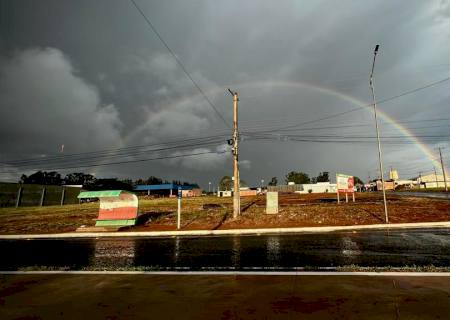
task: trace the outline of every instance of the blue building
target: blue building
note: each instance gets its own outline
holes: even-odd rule
[[[134,189],[135,192],[141,194],[153,195],[164,196],[176,196],[179,189],[184,190],[190,190],[194,189],[194,187],[189,185],[179,185],[171,183],[167,183],[169,184],[149,185],[137,185]]]

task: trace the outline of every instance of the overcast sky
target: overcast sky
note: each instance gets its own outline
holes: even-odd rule
[[[240,131],[257,131],[290,126],[359,107],[355,99],[370,104],[371,96],[368,80],[375,44],[381,44],[375,71],[376,95],[381,100],[450,77],[450,1],[266,1],[157,1],[135,0],[198,85],[230,125],[232,120],[232,99],[226,88],[240,92]],[[231,132],[202,96],[130,1],[36,1],[2,0],[0,7],[0,162],[58,155],[64,143],[63,155],[153,144],[192,137],[208,137]],[[241,177],[253,186],[276,175],[282,181],[287,172],[293,170],[304,171],[315,177],[320,171],[340,172],[359,176],[365,180],[377,175],[377,143],[342,143],[291,141],[285,134],[295,134],[307,140],[314,136],[376,136],[371,108],[365,109],[299,127],[313,130],[272,132],[272,140],[264,141],[243,138],[241,145]],[[215,152],[202,155],[115,165],[58,170],[64,172],[83,171],[101,177],[136,178],[154,175],[162,178],[195,181],[207,188],[209,180],[215,185],[224,174],[232,175],[232,159],[224,138],[215,144],[119,158],[89,160],[94,164],[197,153]],[[450,80],[434,86],[379,105],[379,109],[411,130],[437,155],[435,147],[448,145],[450,129]],[[397,168],[402,178],[414,176],[420,171],[431,172],[436,164],[416,145],[394,126],[381,118],[381,134],[388,140],[398,139],[400,143],[383,145],[385,166]],[[1,165],[0,180],[16,181],[21,173],[52,168],[43,160],[30,167]],[[443,153],[450,164],[450,152],[448,147]],[[360,127],[318,129],[347,125]]]

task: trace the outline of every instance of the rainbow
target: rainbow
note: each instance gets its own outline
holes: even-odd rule
[[[309,89],[330,96],[337,97],[354,105],[364,107],[364,109],[370,112],[373,110],[370,104],[353,96],[340,92],[330,88],[305,82],[295,81],[264,81],[262,82],[250,82],[238,84],[233,84],[233,88],[256,87],[254,88],[271,87],[296,88]],[[436,156],[432,150],[409,130],[384,111],[377,109],[380,118],[391,125],[407,138],[410,141],[432,162],[435,167],[440,167],[440,163],[436,160]],[[132,140],[147,127],[147,121],[145,123],[137,127],[124,138],[124,144]],[[197,94],[177,100],[172,104],[167,106],[166,108],[170,109],[193,100],[201,98],[200,94]],[[206,91],[206,95],[210,97],[220,94],[224,94],[224,90],[221,88]]]
[[[268,81],[266,82],[257,82],[247,83],[237,87],[247,86],[258,87],[283,87],[304,88],[316,91],[328,95],[334,96],[358,106],[365,107],[365,109],[372,113],[373,111],[372,107],[369,103],[347,94],[335,90],[330,88],[304,82],[276,81]],[[418,138],[408,129],[398,122],[391,116],[378,108],[377,112],[380,118],[394,127],[410,141],[438,168],[442,165],[436,159],[437,155],[434,154],[433,150]],[[445,174],[448,176],[447,169]]]

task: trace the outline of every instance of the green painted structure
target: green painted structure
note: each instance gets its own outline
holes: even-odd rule
[[[130,192],[122,190],[107,190],[105,191],[93,191],[81,192],[78,197],[79,199],[98,198],[100,201],[99,215],[96,221],[96,226],[106,227],[109,226],[128,226],[135,225],[138,215],[138,199],[136,195]]]

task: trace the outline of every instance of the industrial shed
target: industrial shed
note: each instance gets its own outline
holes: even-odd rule
[[[146,185],[137,185],[134,189],[135,192],[141,195],[146,195],[150,196],[152,195],[162,197],[171,197],[176,196],[179,189],[181,189],[184,196],[195,196],[199,195],[199,189],[192,186],[186,185],[180,185],[169,183],[170,184]],[[200,194],[201,196],[201,189]]]

